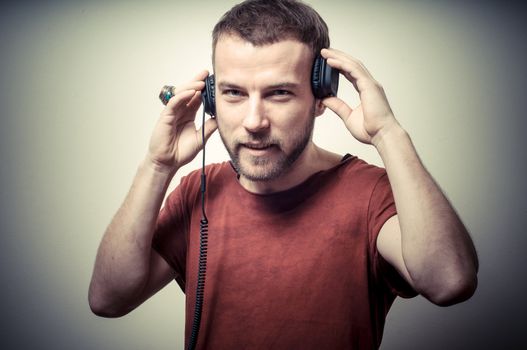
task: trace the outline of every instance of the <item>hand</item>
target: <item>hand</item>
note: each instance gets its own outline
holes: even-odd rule
[[[204,145],[201,129],[197,130],[194,123],[197,111],[201,103],[201,90],[205,87],[204,79],[208,76],[208,71],[203,71],[196,76],[193,80],[175,89],[174,95],[168,102],[161,114],[152,134],[147,157],[147,161],[157,169],[161,171],[173,172],[189,162],[194,158]],[[217,128],[215,119],[208,119],[203,126],[205,129],[205,142]]]
[[[360,100],[360,104],[353,109],[341,99],[337,97],[331,97],[327,98],[322,101],[324,105],[336,113],[343,121],[347,128],[356,139],[363,143],[377,145],[385,132],[395,126],[400,127],[393,114],[382,86],[376,81],[362,63],[356,59],[340,51],[333,49],[323,49],[321,52],[322,56],[327,59],[328,64],[333,67],[339,69],[341,73],[351,82],[359,94]]]

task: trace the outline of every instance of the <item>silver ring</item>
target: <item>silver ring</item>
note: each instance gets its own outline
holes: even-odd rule
[[[175,87],[170,85],[164,85],[159,95],[159,97],[162,103],[165,105],[167,104],[171,97],[173,97],[175,93]]]

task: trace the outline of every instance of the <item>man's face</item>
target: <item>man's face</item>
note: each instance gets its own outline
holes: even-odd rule
[[[236,168],[241,176],[251,181],[267,181],[276,180],[291,168],[311,141],[315,114],[315,100],[311,91],[310,81],[313,56],[308,46],[295,40],[287,40],[265,46],[257,47],[235,36],[223,36],[218,40],[215,52],[216,102],[218,127],[221,138]]]

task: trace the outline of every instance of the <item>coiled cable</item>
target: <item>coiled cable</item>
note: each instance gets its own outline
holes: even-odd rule
[[[190,350],[194,350],[196,346],[201,323],[201,319],[204,297],[204,293],[206,272],[208,237],[208,220],[206,216],[205,209],[206,174],[205,173],[205,111],[203,111],[202,124],[202,140],[203,144],[202,151],[201,193],[202,217],[200,221],[200,238],[199,261],[196,295],[196,299],[193,322],[191,333],[187,349]]]

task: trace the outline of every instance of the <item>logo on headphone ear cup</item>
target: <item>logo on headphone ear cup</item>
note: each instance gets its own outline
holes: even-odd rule
[[[332,68],[322,56],[318,55],[315,59],[313,66],[311,78],[311,82],[313,93],[316,98],[321,99],[331,96],[336,96],[338,91],[339,73],[337,69]]]
[[[205,80],[205,88],[201,91],[201,95],[204,111],[208,114],[213,118],[216,116],[215,99],[215,82],[214,75],[209,75]]]

